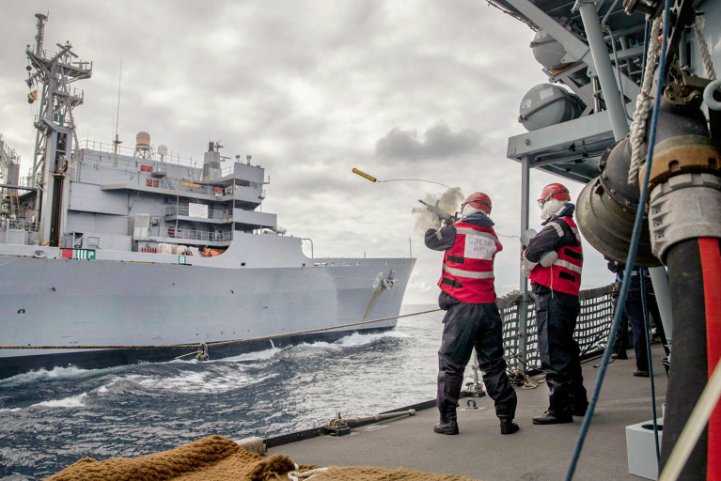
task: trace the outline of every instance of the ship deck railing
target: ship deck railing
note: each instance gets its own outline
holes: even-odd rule
[[[37,232],[39,228],[38,222],[30,222],[23,219],[16,219],[4,218],[0,220],[0,230],[23,230],[29,232]]]
[[[520,291],[512,291],[497,299],[497,304],[503,320],[504,330],[503,338],[507,361],[509,368],[527,371],[540,370],[541,365],[538,350],[538,338],[533,294],[529,293],[526,299]],[[613,300],[611,296],[611,285],[582,290],[579,295],[581,310],[577,320],[574,336],[579,345],[582,359],[596,356],[605,349],[610,331],[613,314]],[[521,308],[526,310],[525,324],[520,318]]]
[[[152,186],[193,193],[198,193],[211,196],[215,196],[218,200],[227,200],[228,196],[232,196],[233,192],[233,186],[221,187],[216,187],[198,184],[192,181],[186,181],[182,180],[165,178],[161,180],[158,184]],[[151,177],[151,180],[158,180]]]
[[[149,153],[151,157],[146,160],[175,164],[192,168],[197,169],[202,167],[203,160],[195,160],[192,156],[188,157],[172,152],[162,155],[158,154],[152,147]],[[91,140],[84,140],[79,142],[80,148],[102,152],[114,152],[116,147],[109,143]],[[232,175],[234,171],[234,165],[236,161],[228,157],[221,156],[221,160],[225,162],[229,162],[229,164],[221,165],[221,172],[222,176]],[[135,148],[126,146],[119,145],[117,148],[117,154],[130,157],[135,157]]]
[[[225,242],[232,241],[233,236],[231,231],[219,231],[197,230],[192,230],[181,228],[183,227],[176,228],[172,226],[168,226],[168,230],[167,237],[169,238],[183,240],[206,241],[211,241]]]
[[[198,184],[197,182],[192,180],[172,179],[165,177],[158,178],[148,174],[133,173],[132,177],[126,181],[117,183],[103,184],[102,190],[120,190],[124,189],[135,190],[139,190],[145,192],[153,192],[157,191],[158,194],[188,198],[203,199],[201,200],[223,202],[233,200],[234,188],[232,185],[224,187],[216,187]]]
[[[208,219],[225,220],[233,218],[233,209],[208,209],[207,216]],[[190,217],[190,210],[188,205],[180,205],[178,206],[171,206],[166,209],[166,217],[171,216],[183,216]]]
[[[170,152],[162,156],[153,150],[149,153],[152,157],[146,160],[161,162],[165,162],[194,168],[198,168],[202,163],[190,157],[186,157]],[[113,153],[115,150],[115,146],[109,143],[104,143],[99,141],[89,140],[83,140],[79,142],[80,148],[102,152],[108,152]],[[117,149],[117,153],[124,156],[135,157],[135,148],[126,146],[119,145]]]

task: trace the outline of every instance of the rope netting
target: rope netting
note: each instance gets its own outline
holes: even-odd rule
[[[538,352],[538,341],[535,309],[534,305],[533,294],[529,294],[527,311],[525,344],[526,350],[526,360],[522,361],[522,345],[524,341],[519,320],[519,307],[522,301],[522,295],[520,291],[514,291],[498,298],[497,304],[503,320],[504,328],[503,338],[506,351],[506,360],[510,370],[518,369],[527,371],[540,368],[540,356]],[[613,312],[613,301],[611,297],[611,285],[581,291],[579,297],[581,308],[577,321],[574,336],[579,345],[582,359],[594,356],[600,353],[604,350],[610,330]]]

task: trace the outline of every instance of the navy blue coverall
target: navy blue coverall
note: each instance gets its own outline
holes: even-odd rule
[[[464,371],[475,346],[478,359],[479,368],[483,371],[483,380],[487,392],[494,401],[497,418],[510,420],[514,419],[517,402],[516,394],[506,374],[502,334],[502,320],[495,302],[482,304],[461,302],[444,292],[439,295],[439,307],[446,311],[443,321],[444,325],[441,346],[438,352],[439,365],[437,399],[438,408],[443,418],[455,417],[463,381]],[[456,230],[452,224],[438,229],[429,229],[425,235],[426,246],[434,250],[443,251],[450,249],[455,244]],[[476,224],[483,227],[493,227],[491,219],[483,213],[478,212],[464,217],[463,222]]]
[[[573,412],[580,413],[584,412],[588,403],[586,390],[583,384],[579,345],[573,337],[580,308],[579,298],[573,295],[556,291],[537,283],[532,283],[532,290],[536,298],[536,319],[538,330],[538,347],[541,363],[541,368],[546,374],[546,380],[549,390],[549,413],[554,416],[561,417],[571,416]],[[555,228],[546,228],[530,241],[524,255],[530,262],[539,262],[542,256],[551,251],[556,251],[565,246],[576,246],[579,242],[570,227],[564,222],[560,222],[563,232],[561,236]],[[559,217],[572,216],[575,209],[574,204],[568,203],[565,209],[549,219],[546,224]]]

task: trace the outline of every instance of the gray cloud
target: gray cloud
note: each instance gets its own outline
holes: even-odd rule
[[[396,159],[440,159],[460,156],[464,154],[477,152],[480,147],[481,135],[470,129],[465,129],[459,132],[455,133],[450,130],[449,126],[441,122],[429,128],[419,137],[418,132],[414,130],[404,130],[400,128],[394,128],[383,137],[376,142],[376,155],[381,158]]]

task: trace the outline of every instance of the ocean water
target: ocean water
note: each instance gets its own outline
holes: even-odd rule
[[[211,434],[238,439],[250,436],[270,437],[325,425],[339,410],[344,417],[371,415],[435,398],[438,349],[442,330],[442,311],[400,319],[395,330],[377,334],[352,334],[332,343],[308,343],[281,349],[275,348],[235,357],[204,362],[180,361],[136,365],[94,370],[83,370],[70,367],[24,374],[0,381],[0,481],[40,480],[84,457],[103,459],[120,456],[138,456],[172,448]],[[428,305],[409,305],[402,308],[401,315],[436,308]]]

